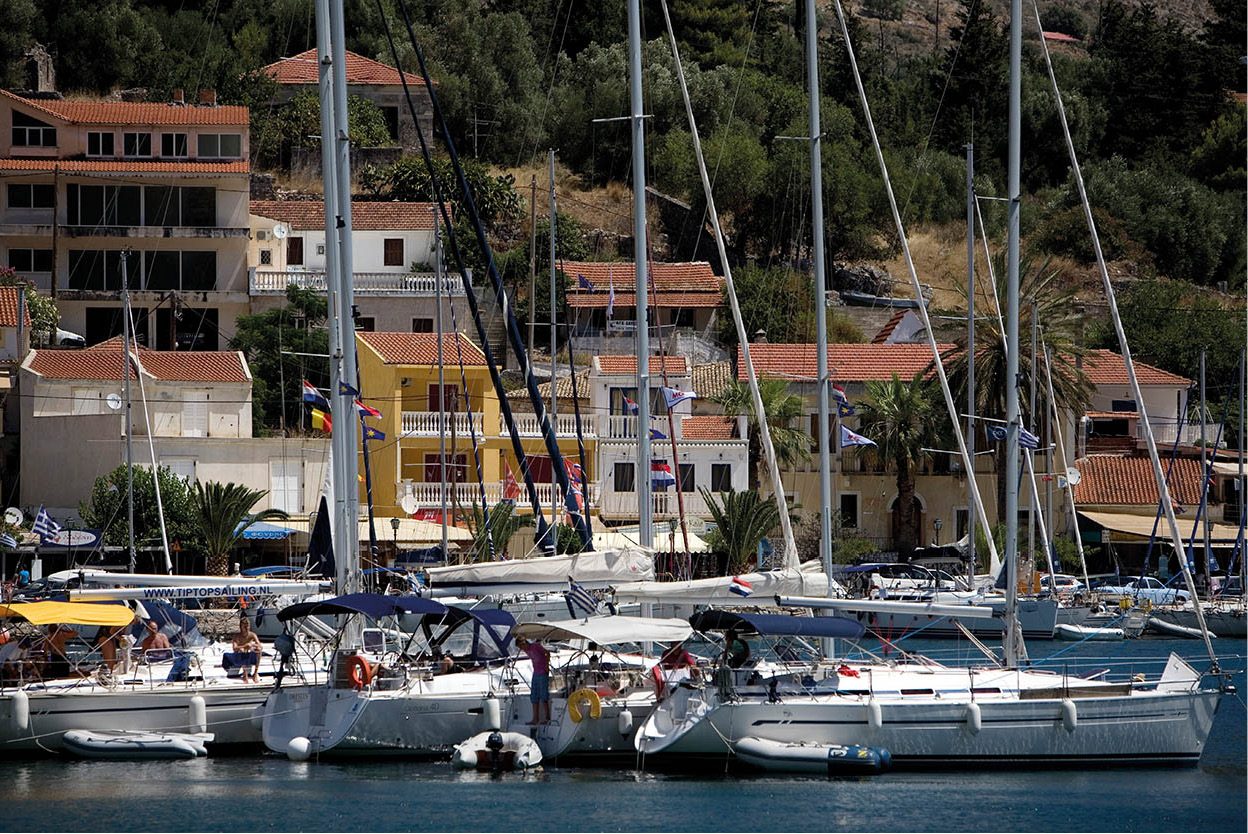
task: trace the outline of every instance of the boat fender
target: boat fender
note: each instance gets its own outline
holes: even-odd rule
[[[868,701],[867,708],[867,717],[869,726],[873,729],[879,730],[882,725],[882,709],[879,703],[873,698]]]
[[[311,743],[309,739],[302,736],[291,739],[288,743],[286,752],[288,757],[291,761],[300,762],[308,761],[311,756]]]
[[[482,714],[484,723],[486,729],[496,731],[501,729],[501,705],[498,698],[491,697],[486,699],[483,703],[483,709]]]
[[[250,722],[253,729],[262,729],[267,701],[259,705],[251,712]]]
[[[1078,720],[1076,703],[1072,700],[1068,698],[1062,701],[1061,706],[1061,721],[1063,726],[1067,732],[1072,732],[1077,728]]]
[[[632,735],[634,730],[634,721],[632,712],[628,709],[624,709],[617,715],[617,729],[621,736],[627,737]]]
[[[371,682],[373,674],[372,668],[368,661],[362,655],[356,654],[347,659],[347,669],[348,677],[354,689],[361,690]]]
[[[580,708],[582,702],[588,703],[588,716],[598,720],[601,716],[602,710],[600,697],[594,690],[587,688],[581,688],[570,695],[567,703],[569,715],[574,723],[579,723],[585,718]]]
[[[204,698],[198,694],[191,697],[188,705],[189,731],[192,733],[207,733],[207,723],[206,704]]]
[[[12,719],[15,729],[19,731],[25,731],[29,728],[30,720],[28,695],[22,690],[18,690],[11,696],[12,702]]]
[[[972,702],[967,706],[965,719],[967,727],[972,734],[978,734],[982,728],[982,712],[980,707],[976,702]]]

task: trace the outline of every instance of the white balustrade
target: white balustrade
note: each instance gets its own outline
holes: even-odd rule
[[[397,484],[399,497],[411,495],[421,508],[441,508],[442,485],[436,482],[419,482],[404,479]],[[481,500],[481,488],[470,473],[469,480],[446,485],[445,490],[448,507],[457,500],[461,508],[470,508],[475,502],[479,507]],[[535,488],[539,501],[544,508],[550,507],[552,502],[552,483],[535,483]],[[502,499],[502,485],[499,481],[485,484],[486,499],[492,506]],[[518,479],[519,495],[514,498],[520,508],[530,508],[530,498],[522,479]],[[592,506],[597,503],[599,491],[596,484],[590,484],[588,500]]]
[[[538,437],[542,436],[540,423],[534,413],[513,411],[512,415],[519,434],[523,437]],[[558,437],[576,437],[576,414],[557,414],[555,422],[556,433]],[[582,436],[586,438],[597,437],[594,421],[583,416],[582,421]],[[500,416],[500,436],[505,436],[507,432],[505,423]]]
[[[354,292],[360,295],[389,295],[434,296],[437,288],[437,278],[435,273],[377,272],[357,272],[353,274]],[[326,274],[322,271],[270,271],[254,270],[251,277],[251,295],[283,295],[289,285],[326,293]],[[443,276],[443,294],[463,296],[463,284],[459,277]]]
[[[401,431],[404,436],[438,436],[443,426],[448,437],[453,429],[450,413],[425,411],[421,412],[403,411],[401,421]],[[473,434],[479,438],[487,435],[486,428],[483,424],[483,414],[473,413],[469,424],[469,415],[463,411],[454,414],[454,432],[462,438],[468,438]]]
[[[601,511],[603,516],[614,518],[636,518],[638,514],[637,494],[633,492],[622,492],[606,491],[601,498]],[[664,491],[657,491],[652,494],[653,515],[657,519],[670,519],[679,517],[680,503],[674,487]],[[694,517],[709,518],[710,514],[704,498],[697,492],[684,492],[683,497],[685,517]]]

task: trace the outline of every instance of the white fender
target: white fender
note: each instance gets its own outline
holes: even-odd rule
[[[972,702],[967,705],[965,719],[967,727],[972,734],[978,734],[982,728],[982,712],[980,707],[976,702]]]
[[[483,703],[483,710],[482,715],[485,729],[490,730],[500,730],[502,725],[501,722],[501,707],[499,699],[492,697],[486,699]]]
[[[197,694],[191,697],[188,706],[188,719],[189,732],[194,733],[207,733],[207,727],[206,703],[203,697]]]
[[[633,714],[627,709],[622,709],[617,717],[617,729],[620,735],[627,737],[633,734],[634,728]]]
[[[878,730],[882,725],[882,709],[879,703],[873,697],[868,701],[867,708],[867,713],[868,723],[871,728]]]
[[[1061,718],[1062,724],[1067,732],[1072,732],[1076,729],[1078,724],[1077,707],[1073,700],[1067,698],[1062,701],[1061,706]]]
[[[12,719],[15,729],[19,731],[26,731],[29,727],[30,722],[29,703],[28,695],[24,691],[19,689],[11,696],[12,702]]]
[[[287,746],[287,756],[291,761],[300,762],[307,761],[311,755],[311,744],[308,738],[300,736],[292,739]]]

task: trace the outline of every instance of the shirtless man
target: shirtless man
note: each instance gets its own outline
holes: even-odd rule
[[[262,647],[259,637],[250,628],[250,622],[244,614],[239,620],[239,630],[233,640],[233,649],[235,653],[250,652],[255,652],[258,659],[262,651]],[[244,683],[249,682],[259,683],[258,665],[248,665],[242,667],[242,679]]]

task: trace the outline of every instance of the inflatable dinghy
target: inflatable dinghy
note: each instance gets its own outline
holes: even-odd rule
[[[1073,641],[1085,640],[1096,641],[1122,641],[1125,637],[1125,631],[1120,628],[1100,628],[1069,624],[1056,624],[1054,631],[1054,639]]]
[[[1147,628],[1151,631],[1167,636],[1199,639],[1203,637],[1200,629],[1185,626],[1155,617],[1150,617],[1147,622]],[[1210,632],[1209,636],[1212,640],[1217,638],[1216,634]]]
[[[833,775],[866,775],[884,772],[891,767],[891,756],[885,748],[850,745],[821,745],[780,742],[754,737],[743,737],[736,744],[733,751],[742,761],[756,768],[771,771],[800,772]]]
[[[95,759],[187,759],[207,755],[205,743],[213,741],[213,733],[202,734],[130,731],[86,730],[71,730],[64,733],[62,740],[65,751],[81,757]]]
[[[537,742],[528,736],[517,732],[488,731],[473,736],[456,746],[452,755],[452,762],[458,768],[495,772],[525,770],[538,766],[542,759],[541,750]]]

